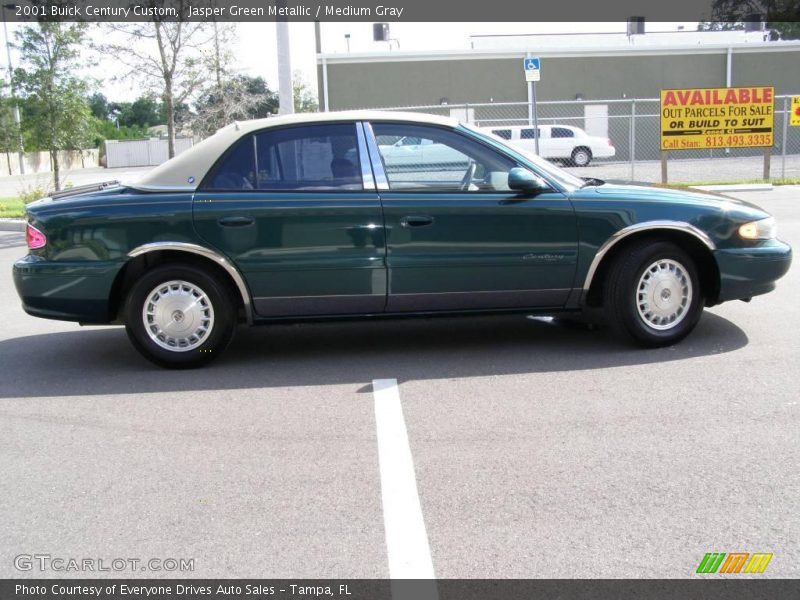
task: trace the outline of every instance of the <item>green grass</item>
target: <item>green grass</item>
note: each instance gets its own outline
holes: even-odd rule
[[[24,216],[24,203],[19,197],[0,197],[0,218],[20,218]]]

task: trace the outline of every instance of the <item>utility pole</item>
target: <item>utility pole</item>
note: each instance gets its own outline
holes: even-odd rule
[[[277,53],[278,61],[279,110],[279,114],[294,114],[294,109],[293,86],[292,79],[289,34],[289,29],[287,17],[280,17],[276,22]],[[286,7],[286,0],[276,0],[276,7]]]
[[[10,48],[10,43],[7,26],[6,14],[6,10],[14,10],[17,6],[13,4],[4,4],[2,7],[4,32],[7,54],[9,79],[9,83],[11,90],[11,95],[14,102],[13,109],[13,114],[16,127],[19,138],[18,151],[19,168],[21,176],[25,174],[24,149],[21,127],[21,123],[19,107],[16,96],[16,87],[13,81],[13,69]]]

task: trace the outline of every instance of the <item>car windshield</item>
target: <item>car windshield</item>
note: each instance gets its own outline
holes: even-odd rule
[[[579,189],[586,183],[580,178],[575,176],[533,153],[527,151],[521,147],[510,145],[508,141],[486,130],[467,123],[460,123],[463,127],[480,136],[501,144],[514,152],[523,156],[544,175],[570,190]]]

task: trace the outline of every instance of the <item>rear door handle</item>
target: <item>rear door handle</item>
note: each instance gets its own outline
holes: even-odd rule
[[[434,223],[434,219],[432,216],[424,215],[409,215],[400,219],[400,223],[402,227],[408,228],[413,227],[423,227],[431,225]]]
[[[227,216],[219,219],[218,222],[219,225],[225,227],[241,227],[250,225],[254,224],[255,221],[253,217],[235,216]]]

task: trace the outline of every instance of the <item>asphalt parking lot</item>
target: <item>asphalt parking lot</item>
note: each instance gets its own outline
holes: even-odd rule
[[[9,274],[12,261],[26,253],[21,233],[0,232],[0,301],[5,310],[0,336],[0,466],[4,475],[0,505],[0,577],[103,576],[107,574],[19,571],[13,561],[20,553],[82,558],[194,558],[193,572],[115,572],[116,576],[384,578],[408,556],[440,578],[690,578],[706,552],[769,552],[775,555],[762,577],[800,577],[800,387],[797,382],[800,273],[796,265],[772,294],[708,309],[694,334],[676,347],[654,350],[635,349],[606,332],[516,316],[281,326],[240,330],[228,353],[205,371],[173,372],[153,368],[135,353],[121,328],[93,328],[32,318],[22,312]],[[769,209],[778,218],[780,237],[800,248],[800,186],[736,195]],[[405,538],[387,542],[387,530]]]

